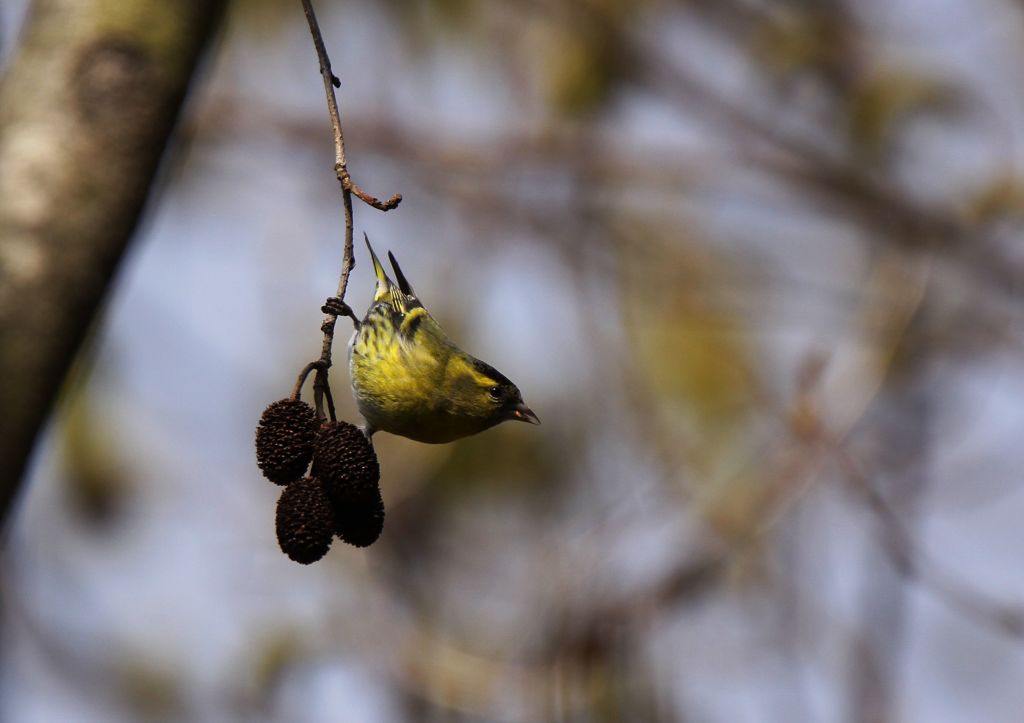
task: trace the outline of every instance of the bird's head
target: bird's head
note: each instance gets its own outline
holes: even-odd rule
[[[517,386],[506,377],[488,364],[472,357],[467,355],[449,364],[454,383],[452,390],[453,402],[463,409],[463,413],[487,422],[485,428],[506,421],[520,421],[539,425],[540,421],[536,415],[525,403]]]

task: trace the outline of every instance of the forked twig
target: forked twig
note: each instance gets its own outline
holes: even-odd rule
[[[364,191],[352,181],[347,165],[343,133],[335,90],[340,84],[340,80],[334,75],[311,0],[301,0],[318,59],[334,136],[335,156],[335,172],[341,188],[345,222],[345,231],[342,262],[336,296],[339,301],[343,301],[351,271],[354,267],[352,194],[375,209],[387,211],[398,206],[402,199],[401,194],[395,194],[384,202]],[[328,382],[328,371],[332,363],[331,359],[334,331],[337,315],[327,310],[321,326],[323,340],[320,359],[307,365],[300,374],[296,384],[296,390],[300,390],[309,373],[315,369],[314,395],[317,414],[320,419],[326,418],[323,406],[326,397],[330,419],[335,420],[334,406]]]

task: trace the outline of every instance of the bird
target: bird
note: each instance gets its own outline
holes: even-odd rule
[[[374,267],[376,282],[374,297],[363,319],[359,320],[345,302],[334,296],[327,300],[323,311],[352,318],[356,329],[349,343],[349,367],[352,389],[359,411],[366,421],[364,433],[369,437],[380,430],[424,443],[445,443],[476,434],[511,419],[540,425],[539,417],[525,404],[519,388],[495,368],[460,349],[447,335],[421,302],[392,253],[388,255],[397,283],[389,277],[364,232],[364,238]]]

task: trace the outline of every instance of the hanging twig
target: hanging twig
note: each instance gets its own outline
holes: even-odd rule
[[[403,197],[398,193],[383,202],[364,191],[352,181],[347,165],[343,133],[335,90],[340,84],[340,80],[334,75],[311,0],[301,0],[318,58],[334,137],[335,153],[335,171],[341,188],[345,222],[345,229],[342,264],[336,295],[339,305],[343,304],[350,273],[354,267],[352,194],[378,210],[387,211],[397,207]],[[300,389],[311,370],[316,369],[314,381],[314,395],[317,414],[320,419],[326,419],[323,406],[326,397],[330,419],[335,421],[335,410],[328,382],[328,371],[332,363],[331,359],[334,331],[338,314],[324,306],[325,316],[321,326],[323,341],[320,359],[304,368],[296,383],[296,390]]]
[[[321,364],[320,359],[307,364],[300,372],[289,399],[295,400],[299,399],[301,394],[301,390],[309,374],[318,368]]]

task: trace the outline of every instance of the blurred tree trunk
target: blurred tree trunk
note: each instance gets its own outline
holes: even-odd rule
[[[65,375],[99,307],[136,226],[198,61],[217,24],[223,3],[215,0],[37,0],[31,9],[19,45],[0,87],[0,515],[6,515],[36,438],[51,409]]]

